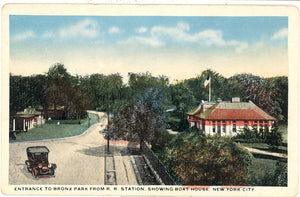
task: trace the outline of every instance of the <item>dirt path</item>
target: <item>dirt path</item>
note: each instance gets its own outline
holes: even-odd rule
[[[274,152],[270,152],[261,150],[248,147],[243,146],[245,147],[243,148],[246,148],[249,152],[259,154],[272,156],[277,157],[283,158],[287,158],[287,155],[285,154],[278,153]]]
[[[9,144],[9,153],[10,157],[9,166],[9,184],[58,184],[71,185],[75,184],[82,185],[104,185],[106,173],[105,170],[105,141],[102,133],[107,123],[107,119],[105,113],[98,112],[99,117],[99,121],[88,129],[83,135],[75,137],[63,139],[58,139],[39,141],[12,143]],[[26,153],[26,148],[29,146],[39,146],[39,145],[48,147],[50,151],[49,156],[49,162],[57,164],[57,167],[54,178],[41,178],[37,179],[27,172],[26,166],[24,162],[27,158]],[[116,163],[120,165],[114,167],[127,172],[127,182],[123,180],[122,184],[136,184],[136,179],[132,167],[128,161],[127,155],[118,159]],[[125,147],[121,145],[117,150],[124,151]]]

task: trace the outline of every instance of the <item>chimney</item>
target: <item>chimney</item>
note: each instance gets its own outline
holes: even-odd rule
[[[239,103],[240,101],[240,97],[232,97],[232,103]]]
[[[204,112],[204,102],[205,104],[204,100],[201,100],[200,107],[201,105],[201,112]]]

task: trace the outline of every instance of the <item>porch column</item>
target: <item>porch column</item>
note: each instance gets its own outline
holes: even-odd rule
[[[15,131],[15,118],[13,118],[13,131]]]
[[[25,131],[26,119],[24,117],[23,122],[23,131]]]

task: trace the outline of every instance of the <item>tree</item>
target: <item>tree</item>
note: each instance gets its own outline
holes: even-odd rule
[[[161,132],[164,121],[164,118],[162,114],[162,108],[159,101],[161,98],[158,92],[150,89],[150,90],[140,97],[135,104],[128,104],[123,107],[115,116],[112,124],[110,128],[111,135],[112,133],[114,138],[119,139],[123,139],[131,141],[140,141],[140,149],[142,148],[141,144],[145,141],[150,143],[153,138],[154,134]]]
[[[278,127],[276,123],[272,126],[271,131],[267,132],[266,141],[267,144],[273,149],[278,149],[276,148],[282,144],[282,134],[278,131]]]
[[[196,132],[193,132],[181,138],[178,136],[172,146],[167,147],[168,166],[176,173],[179,180],[183,185],[247,185],[248,167],[252,162],[253,156],[246,150],[239,145],[233,142],[230,138],[226,138],[218,136],[203,136]]]
[[[196,106],[196,100],[194,96],[192,91],[190,90],[186,84],[182,83],[178,83],[174,85],[171,85],[170,89],[171,89],[172,104],[176,106],[177,109],[176,110],[174,114],[180,121],[177,129],[183,130],[188,128],[188,122],[186,119],[186,113],[190,110]]]
[[[152,110],[152,111],[156,117],[156,120],[159,120],[158,124],[159,128],[153,131],[151,139],[151,143],[152,147],[154,147],[159,146],[162,139],[162,130],[165,125],[165,119],[166,119],[164,111],[165,107],[165,101],[164,97],[163,90],[162,88],[151,88],[148,90],[137,99],[137,103],[143,105]]]
[[[247,98],[252,101],[261,108],[267,112],[271,115],[278,119],[282,119],[281,114],[281,109],[278,102],[274,100],[274,96],[275,92],[274,91],[266,81],[264,78],[250,74],[239,74],[234,77],[241,83],[245,86],[246,90]]]
[[[278,76],[276,77],[267,78],[264,80],[266,80],[270,87],[272,91],[272,99],[276,101],[278,104],[279,109],[277,110],[281,112],[281,113],[279,114],[283,116],[278,119],[286,123],[287,122],[288,110],[288,77],[284,76]]]
[[[46,91],[46,99],[48,106],[53,106],[54,110],[54,115],[56,119],[58,118],[56,114],[58,106],[63,107],[67,119],[68,118],[82,118],[82,116],[86,114],[84,110],[88,104],[87,99],[84,92],[80,86],[80,81],[79,77],[74,77],[69,74],[63,64],[58,63],[50,67],[47,76],[49,80],[50,85]]]
[[[26,107],[30,106],[34,108],[40,107],[40,106],[44,107],[46,103],[45,98],[45,93],[48,86],[48,81],[46,76],[44,75],[39,75],[25,76],[27,77],[21,76],[17,76],[10,74],[10,113],[12,117],[16,112],[21,111],[23,111]]]
[[[165,95],[164,93],[167,92],[168,87],[169,83],[169,79],[167,77],[163,76],[155,77],[150,74],[152,73],[147,72],[145,73],[128,73],[129,79],[128,84],[130,88],[129,89],[129,94],[130,98],[128,100],[132,102],[136,100],[136,99],[150,88],[159,88],[163,90],[162,93]]]

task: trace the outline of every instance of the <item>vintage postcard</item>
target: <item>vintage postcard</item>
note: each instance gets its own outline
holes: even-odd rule
[[[296,196],[298,192],[299,153],[298,149],[299,123],[299,10],[294,6],[246,5],[113,5],[95,4],[91,5],[59,4],[7,4],[2,9],[1,116],[1,190],[3,195],[89,195],[214,196]]]

